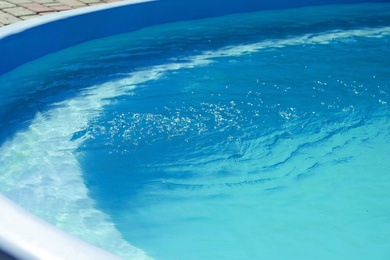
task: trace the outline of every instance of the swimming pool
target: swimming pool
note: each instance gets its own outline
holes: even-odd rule
[[[198,21],[191,21],[162,25],[86,43],[48,56],[15,69],[0,78],[1,86],[12,91],[3,92],[1,151],[1,192],[41,217],[90,242],[124,257],[145,256],[134,245],[156,259],[249,258],[328,258],[373,257],[384,260],[388,256],[389,138],[389,4],[363,4],[343,6],[326,6],[233,15]]]

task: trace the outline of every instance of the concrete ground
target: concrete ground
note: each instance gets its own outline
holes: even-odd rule
[[[0,0],[0,27],[4,26],[21,21],[44,15],[46,15],[62,11],[78,8],[94,5],[107,3],[112,2],[121,1],[119,0]]]

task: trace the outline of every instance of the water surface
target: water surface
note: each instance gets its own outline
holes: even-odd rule
[[[390,90],[390,4],[371,4],[307,8],[247,14],[159,26],[91,42],[42,58],[0,77],[2,107],[0,140],[1,192],[31,211],[66,230],[102,247],[128,258],[152,256],[157,259],[322,259],[364,259],[368,258],[385,259],[389,258],[390,210],[390,144],[389,94]]]

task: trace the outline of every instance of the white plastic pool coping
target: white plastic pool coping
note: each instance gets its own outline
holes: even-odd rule
[[[149,26],[164,23],[225,15],[233,13],[298,7],[310,5],[335,4],[344,4],[364,2],[384,2],[388,0],[375,0],[371,1],[355,0],[262,0],[130,0],[110,4],[72,10],[25,21],[0,28],[0,75],[30,61],[59,50],[87,41],[94,39],[136,30]],[[34,259],[121,259],[114,255],[87,243],[61,230],[26,211],[7,198],[0,194],[0,258],[2,251],[17,259],[27,260]]]
[[[122,259],[114,255],[85,242],[57,228],[37,217],[31,214],[0,194],[0,207],[1,211],[0,218],[0,248],[10,255],[18,259],[77,259],[94,260],[105,259],[109,260]]]

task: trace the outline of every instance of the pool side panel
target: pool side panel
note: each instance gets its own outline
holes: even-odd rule
[[[0,28],[0,75],[13,69],[25,63],[51,53],[83,42],[116,34],[134,31],[149,26],[165,23],[226,15],[233,13],[300,7],[310,5],[334,4],[339,3],[344,4],[366,2],[385,2],[389,0],[374,0],[370,1],[360,0],[299,0],[295,1],[285,0],[239,0],[165,0],[133,0],[109,5],[84,8],[55,14],[29,20]]]

